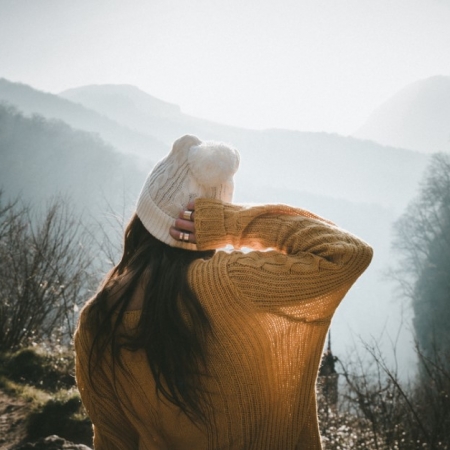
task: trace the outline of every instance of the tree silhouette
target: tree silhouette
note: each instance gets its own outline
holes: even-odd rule
[[[399,281],[405,295],[410,298],[414,314],[413,323],[418,345],[427,357],[445,358],[450,344],[450,187],[450,156],[446,154],[436,154],[431,157],[431,161],[421,185],[420,194],[411,204],[395,225],[395,233],[394,248],[400,252],[400,266],[395,272],[395,277]]]

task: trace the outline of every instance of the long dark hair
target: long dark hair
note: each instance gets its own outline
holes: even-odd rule
[[[90,306],[89,317],[97,331],[92,348],[89,366],[89,372],[91,377],[98,361],[107,349],[111,349],[113,368],[117,362],[121,365],[120,350],[124,348],[134,351],[141,349],[145,351],[156,386],[156,391],[179,408],[194,422],[198,419],[204,423],[205,419],[204,409],[206,400],[205,393],[201,386],[200,378],[206,375],[206,337],[212,331],[208,316],[187,282],[187,271],[190,263],[196,259],[212,256],[213,252],[198,252],[172,247],[158,240],[148,232],[137,215],[134,215],[126,229],[124,237],[124,248],[121,260],[107,276]],[[123,316],[136,289],[144,283],[144,300],[138,328],[132,336],[123,336],[119,331]]]

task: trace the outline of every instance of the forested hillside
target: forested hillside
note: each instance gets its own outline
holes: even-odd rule
[[[106,141],[122,152],[141,154],[154,162],[160,158],[164,151],[164,145],[152,136],[134,131],[92,110],[86,108],[79,104],[64,99],[55,95],[36,90],[29,86],[19,83],[13,83],[0,77],[0,102],[5,102],[15,106],[26,115],[39,114],[48,119],[58,119],[77,129],[97,133]]]
[[[98,210],[106,211],[109,206],[111,210],[122,211],[124,204],[137,195],[149,166],[138,167],[135,160],[118,153],[96,135],[74,129],[61,121],[47,120],[37,115],[26,117],[12,106],[0,105],[0,187],[8,198],[20,198],[24,201],[36,204],[45,204],[50,198],[61,195],[82,210],[88,210],[91,214]]]

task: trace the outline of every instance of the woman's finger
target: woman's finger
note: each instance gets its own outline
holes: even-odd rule
[[[194,222],[195,219],[194,214],[195,216],[195,212],[187,209],[188,210],[181,211],[179,215],[179,218],[189,221]]]
[[[195,201],[190,201],[184,210],[179,213],[179,218],[175,220],[174,226],[171,227],[169,231],[170,235],[176,240],[181,242],[185,242],[196,243],[195,230],[194,215],[195,205]]]
[[[181,231],[186,231],[192,233],[195,231],[195,226],[194,222],[180,218],[175,220],[175,222],[174,227],[180,230]]]
[[[188,232],[184,230],[180,230],[180,229],[173,226],[169,229],[169,234],[176,240],[182,242],[196,243],[195,233],[191,232]]]

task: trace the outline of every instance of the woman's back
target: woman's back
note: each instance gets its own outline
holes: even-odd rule
[[[144,351],[121,350],[122,364],[111,370],[113,363],[109,357],[105,358],[92,380],[88,378],[86,358],[92,345],[93,334],[87,325],[89,305],[83,312],[76,338],[78,360],[77,377],[83,400],[97,428],[96,441],[97,448],[218,449],[320,449],[315,399],[315,382],[325,338],[333,313],[347,291],[371,261],[372,251],[364,242],[306,211],[282,206],[241,207],[214,200],[199,200],[195,206],[195,223],[198,250],[216,249],[227,245],[264,249],[245,253],[220,251],[208,259],[197,259],[190,264],[187,276],[188,284],[210,320],[211,332],[207,334],[205,343],[206,373],[201,374],[199,381],[206,400],[203,405],[206,421],[195,423],[156,391],[154,380]],[[125,312],[122,327],[126,334],[131,335],[137,331],[141,310]],[[96,383],[98,394],[90,395],[94,390],[91,381]],[[135,292],[137,306],[140,291]]]

